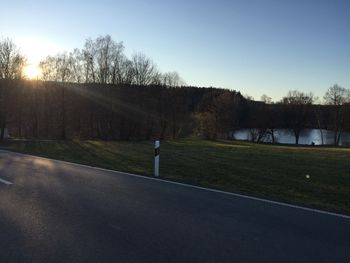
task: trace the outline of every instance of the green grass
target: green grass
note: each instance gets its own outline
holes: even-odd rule
[[[167,179],[229,191],[247,194],[301,205],[350,214],[350,149],[342,148],[280,146],[251,144],[246,142],[221,141],[211,141],[196,139],[183,139],[179,140],[162,142],[161,149],[161,177]],[[1,148],[31,154],[128,172],[151,176],[153,171],[153,155],[154,151],[152,142],[115,142],[93,141],[11,141],[0,144]],[[305,175],[311,175],[308,180]]]

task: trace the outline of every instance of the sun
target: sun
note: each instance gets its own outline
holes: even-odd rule
[[[40,69],[37,65],[31,64],[27,65],[24,69],[24,75],[29,79],[37,79],[39,78],[41,74],[41,70]]]

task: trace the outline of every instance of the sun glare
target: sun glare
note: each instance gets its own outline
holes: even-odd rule
[[[31,64],[27,66],[26,66],[24,70],[24,74],[27,78],[31,79],[35,79],[39,78],[39,77],[41,73],[41,72],[38,66],[34,65],[35,64]]]

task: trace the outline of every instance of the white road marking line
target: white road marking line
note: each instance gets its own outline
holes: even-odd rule
[[[97,170],[126,175],[143,179],[156,181],[164,183],[177,185],[185,187],[197,189],[212,192],[218,193],[251,200],[267,203],[279,206],[285,207],[302,210],[315,213],[342,218],[350,220],[350,216],[342,214],[316,209],[280,202],[261,198],[230,192],[226,192],[221,190],[212,189],[204,187],[197,186],[176,182],[152,177],[139,175],[113,170],[97,167],[81,164],[64,161],[26,154],[8,151],[6,150],[0,149],[0,152],[4,152],[32,157],[39,158],[56,162],[59,162],[75,166],[78,166]]]
[[[14,184],[10,182],[2,179],[0,177],[0,183],[2,183],[7,185],[11,185]]]

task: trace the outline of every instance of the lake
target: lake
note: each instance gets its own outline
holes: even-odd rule
[[[322,141],[321,132],[319,129],[305,129],[301,134],[299,140],[299,144],[306,145],[310,145],[313,143],[316,145],[322,145]],[[275,129],[275,140],[277,143],[290,144],[295,144],[295,138],[293,134],[289,130],[285,129]],[[251,140],[251,134],[250,129],[241,129],[232,133],[231,137],[237,140]],[[323,140],[324,144],[329,145],[334,144],[334,132],[327,130],[322,130],[323,136]],[[350,146],[350,132],[344,132],[341,137],[340,142],[340,146]],[[268,135],[261,141],[266,142],[272,142],[272,137]]]

